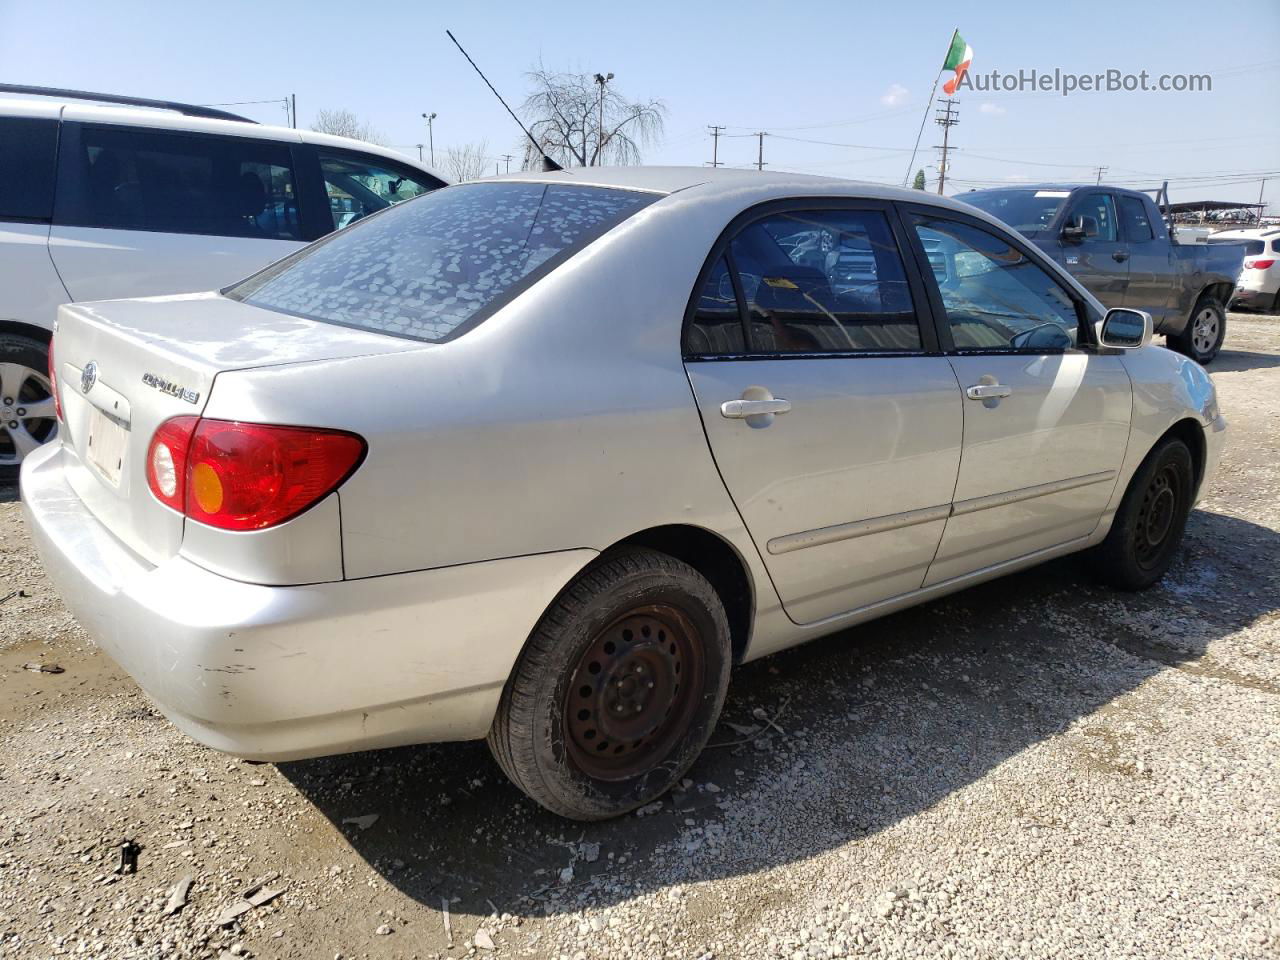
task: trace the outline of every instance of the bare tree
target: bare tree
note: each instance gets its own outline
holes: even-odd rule
[[[487,141],[482,140],[448,148],[444,158],[444,170],[454,182],[462,182],[477,179],[487,174],[489,161]]]
[[[663,132],[666,108],[660,100],[629,101],[609,83],[600,84],[593,75],[550,71],[540,67],[527,75],[534,89],[525,99],[522,109],[529,122],[531,133],[548,156],[565,166],[623,165],[641,162],[641,148],[657,141]],[[541,159],[530,145],[526,148],[525,167],[537,166]]]
[[[354,113],[345,109],[320,109],[310,127],[314,131],[376,143],[382,143],[382,135],[368,121],[363,121]]]

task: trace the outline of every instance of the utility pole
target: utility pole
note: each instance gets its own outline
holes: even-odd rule
[[[430,163],[434,168],[433,124],[433,120],[438,116],[436,112],[427,113],[423,112],[422,116],[427,122],[429,137],[428,143],[430,158]]]
[[[511,160],[514,159],[514,155],[507,154],[502,156],[501,160],[505,161],[505,172],[509,173]]]
[[[768,135],[767,132],[758,132],[756,135],[758,139],[758,151],[757,170],[762,171],[765,164],[763,160],[763,140],[764,136]]]
[[[291,106],[290,110],[291,118],[291,125],[296,130],[297,126],[296,95],[297,94],[290,94],[290,102]]]
[[[1262,219],[1264,207],[1262,206],[1263,202],[1263,195],[1267,178],[1261,179],[1258,201],[1257,220],[1260,225]]]
[[[713,139],[713,157],[710,164],[714,169],[722,164],[718,160],[718,141],[721,131],[726,127],[719,125],[708,125],[708,129],[711,131]]]
[[[422,162],[423,160],[423,154],[424,144],[418,143],[416,145],[419,155],[419,161]]]
[[[943,129],[943,145],[934,147],[942,152],[939,167],[938,194],[943,196],[948,168],[949,129],[960,121],[958,113],[954,108],[959,101],[949,98],[942,98],[937,101],[944,104],[944,108],[938,111],[935,120]]]
[[[603,112],[605,89],[606,83],[614,78],[614,73],[606,74],[596,73],[593,78],[599,87],[598,110],[598,138],[596,157],[596,165],[601,165],[603,149],[605,141]]]
[[[1103,173],[1105,173],[1110,167],[1100,165],[1096,169],[1097,174],[1095,184],[1100,185]]]

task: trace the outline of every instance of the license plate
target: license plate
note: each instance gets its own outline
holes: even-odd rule
[[[128,429],[102,412],[95,409],[92,414],[89,425],[87,454],[89,460],[112,485],[118,486],[121,478],[123,460],[127,447],[129,435]]]

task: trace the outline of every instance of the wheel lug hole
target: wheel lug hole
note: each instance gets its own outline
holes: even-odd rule
[[[19,417],[25,416],[27,412],[25,408],[20,407],[15,411]]]

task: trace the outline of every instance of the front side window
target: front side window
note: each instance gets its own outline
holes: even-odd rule
[[[995,234],[964,223],[925,216],[913,217],[914,228],[928,257],[957,350],[1018,349],[1044,351],[1066,350],[1078,344],[1080,324],[1075,305],[1063,287],[1043,268],[1017,248]]]
[[[469,184],[438,190],[332,235],[226,291],[228,296],[264,308],[323,321],[434,342],[450,338],[476,322],[525,285],[526,277],[533,280],[657,198],[653,194],[597,187],[506,182]]]
[[[1126,239],[1131,242],[1144,242],[1154,239],[1154,234],[1146,206],[1140,198],[1127,196],[1119,197],[1120,212],[1124,225],[1124,231]]]
[[[751,351],[761,354],[918,351],[922,349],[921,336],[904,268],[891,227],[880,211],[815,210],[780,213],[758,220],[743,229],[731,242],[731,251],[746,303]]]
[[[22,117],[0,118],[0,220],[22,220],[48,221],[52,214],[55,165],[59,122],[53,119]]]
[[[320,151],[319,160],[334,229],[345,227],[367,215],[443,186],[441,182],[423,173],[397,167],[389,162],[347,154],[331,154]]]
[[[1085,240],[1112,242],[1117,241],[1117,223],[1114,203],[1110,193],[1085,193],[1074,202],[1069,214],[1069,222],[1075,223],[1082,227]]]
[[[269,140],[176,134],[163,131],[107,125],[80,127],[79,150],[62,161],[66,189],[59,188],[56,220],[62,225],[265,239],[302,240],[291,154],[287,145]]]

